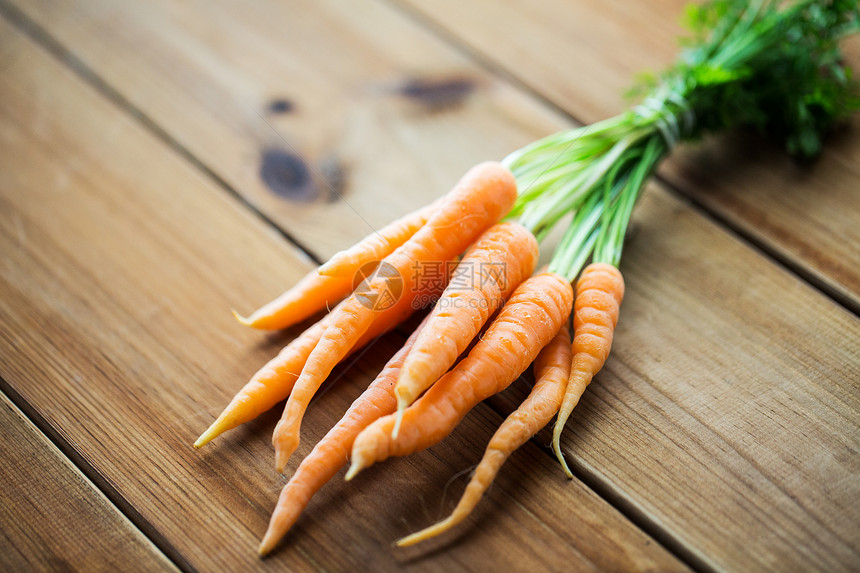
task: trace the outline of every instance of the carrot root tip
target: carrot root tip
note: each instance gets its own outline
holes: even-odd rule
[[[221,419],[219,418],[204,432],[200,435],[193,445],[194,449],[199,449],[210,442],[224,431],[222,428]]]
[[[326,277],[352,278],[357,269],[344,260],[341,252],[334,255],[327,261],[317,268],[317,274]]]
[[[277,542],[270,539],[267,531],[267,535],[266,535],[258,548],[258,555],[262,558],[267,556],[272,550]]]
[[[276,426],[273,433],[272,443],[275,450],[275,465],[278,473],[283,473],[289,460],[292,455],[298,448],[300,439],[298,426],[288,426],[284,419],[281,419]]]
[[[320,266],[317,270],[319,275],[332,277],[335,276],[340,276],[344,274],[337,271],[331,264],[327,263]]]
[[[277,473],[284,473],[287,464],[291,456],[291,452],[285,450],[281,448],[276,448],[275,457],[276,459],[275,464]]]
[[[560,442],[561,432],[563,428],[563,421],[561,425],[557,424],[554,429],[552,446],[557,458],[561,465],[564,472],[569,479],[573,479],[573,475],[565,459],[560,447]]]
[[[349,481],[353,479],[357,474],[365,468],[365,466],[360,460],[354,459],[353,460],[345,476],[345,481]]]
[[[400,539],[394,544],[398,547],[407,547],[437,536],[447,531],[457,524],[459,520],[455,520],[453,515],[449,517],[415,533],[411,534]]]
[[[398,396],[397,410],[395,416],[395,420],[391,435],[392,440],[396,439],[399,433],[405,410],[408,404]]]
[[[400,539],[395,542],[395,547],[407,547],[415,544],[419,542],[420,540],[413,539],[415,534],[410,535]]]
[[[230,309],[235,319],[243,325],[252,327],[254,326],[254,322],[251,317],[244,317],[238,313],[235,309]]]

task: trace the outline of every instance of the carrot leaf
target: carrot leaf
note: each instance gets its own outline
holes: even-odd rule
[[[684,48],[673,67],[658,76],[646,75],[636,91],[646,94],[638,105],[624,113],[595,124],[556,133],[512,153],[502,162],[514,172],[520,190],[519,198],[508,217],[519,221],[541,239],[564,217],[573,212],[572,229],[565,234],[549,268],[573,279],[588,260],[618,264],[631,211],[650,175],[679,142],[697,139],[707,133],[743,128],[756,130],[782,144],[789,153],[807,161],[821,152],[823,138],[830,129],[860,108],[860,91],[850,68],[843,62],[839,42],[860,29],[860,12],[857,0],[799,0],[788,4],[774,0],[716,0],[687,8],[686,23],[691,35],[681,41]]]

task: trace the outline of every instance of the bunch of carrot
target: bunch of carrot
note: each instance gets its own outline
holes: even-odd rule
[[[442,440],[474,405],[512,384],[537,358],[538,383],[528,400],[505,422],[490,444],[463,501],[450,521],[433,529],[436,533],[462,519],[475,505],[507,457],[546,424],[562,405],[571,406],[602,362],[581,360],[581,355],[606,357],[624,285],[616,266],[592,263],[579,282],[574,340],[572,348],[567,324],[575,297],[569,279],[555,272],[534,273],[538,259],[538,241],[530,230],[517,222],[498,222],[512,208],[518,196],[514,175],[499,163],[487,162],[472,168],[443,200],[398,220],[336,256],[301,280],[297,285],[241,322],[259,328],[285,328],[335,304],[334,309],[296,338],[256,374],[194,445],[200,447],[224,431],[250,420],[286,397],[288,403],[273,435],[277,471],[282,471],[298,445],[301,421],[310,400],[336,364],[353,351],[406,319],[429,294],[437,301],[409,340],[343,417],[302,462],[282,492],[259,551],[266,555],[292,526],[312,496],[351,458],[347,481],[372,463],[422,450]],[[447,281],[423,286],[416,265],[452,261],[462,254]],[[395,277],[404,284],[400,297],[388,306],[375,304]],[[369,273],[360,270],[374,261],[377,266]],[[350,294],[356,272],[362,280]],[[412,536],[402,543],[412,543],[420,537]]]
[[[817,110],[816,134],[854,109],[840,98],[854,89],[833,66],[833,38],[858,21],[855,1],[836,5],[805,1],[784,8],[774,2],[715,1],[702,8],[702,21],[714,29],[687,53],[637,109],[592,126],[554,134],[510,155],[501,163],[486,162],[473,167],[443,198],[382,228],[311,272],[289,291],[240,322],[259,329],[283,329],[333,307],[254,375],[195,444],[197,448],[286,399],[284,413],[274,431],[275,466],[281,473],[299,444],[301,423],[311,399],[334,368],[342,359],[408,318],[426,300],[437,301],[407,342],[300,465],[281,493],[259,551],[267,555],[294,524],[312,496],[350,460],[346,480],[378,461],[419,451],[442,441],[476,404],[511,385],[533,362],[536,382],[528,398],[498,427],[451,517],[399,541],[404,546],[432,537],[462,521],[478,503],[507,458],[558,414],[551,444],[568,478],[572,476],[560,448],[562,430],[585,389],[607,361],[625,288],[618,266],[631,213],[651,173],[677,142],[725,125],[717,122],[742,94],[744,109],[757,119],[800,100],[810,107],[810,98],[787,90],[759,95],[757,86],[774,72],[774,54],[790,61],[779,72],[779,80],[802,86],[807,64],[826,61],[830,71],[816,67],[817,86],[841,87],[823,113]],[[568,213],[573,219],[546,272],[536,272],[539,242]],[[452,272],[443,280],[428,283],[414,270],[441,264]],[[810,126],[780,118],[789,134]],[[402,292],[390,292],[392,281],[402,285]]]

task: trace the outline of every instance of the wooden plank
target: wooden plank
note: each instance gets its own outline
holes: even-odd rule
[[[0,87],[5,106],[0,111],[0,239],[4,255],[0,280],[0,374],[165,540],[188,568],[247,571],[260,565],[254,552],[284,478],[274,475],[270,436],[276,411],[197,453],[189,446],[246,378],[284,342],[285,336],[264,337],[241,327],[229,315],[229,306],[292,282],[310,266],[284,241],[204,178],[131,117],[105,99],[7,23],[0,20],[0,52],[6,56]],[[348,487],[340,480],[324,491],[291,535],[289,545],[266,562],[266,567],[293,570],[474,570],[492,567],[518,570],[687,569],[580,482],[567,483],[537,445],[529,444],[509,465],[466,536],[455,538],[444,551],[394,552],[390,542],[435,517],[447,480],[476,462],[500,417],[482,406],[443,447],[377,467]],[[334,372],[339,388],[316,399],[303,427],[302,455],[332,425],[402,339],[395,336],[381,342],[355,364]]]
[[[649,530],[667,532],[694,563],[705,569],[747,571],[762,570],[853,571],[860,558],[860,456],[860,320],[737,243],[725,240],[724,232],[652,187],[637,210],[634,231],[622,264],[628,287],[610,360],[578,405],[562,443],[569,462],[600,492],[639,517]]]
[[[596,388],[603,388],[617,371],[615,386],[599,398],[609,405],[593,414],[597,391],[588,395],[577,420],[597,435],[604,451],[570,451],[579,470],[679,551],[704,568],[828,567],[857,561],[858,533],[848,524],[857,487],[843,476],[857,474],[856,381],[858,321],[662,191],[655,186],[639,214],[640,226],[664,240],[647,243],[634,239],[624,266],[630,288],[614,357]],[[274,71],[288,58],[293,66],[305,56],[298,47],[289,52],[290,40],[267,34],[255,15],[228,5],[212,8],[205,23],[193,17],[193,7],[156,25],[145,21],[137,36],[157,45],[146,51],[169,53],[158,58],[140,57],[124,41],[85,32],[101,21],[89,8],[29,12],[129,99],[151,82],[181,102],[185,88],[166,81],[160,67],[185,57],[188,38],[216,50],[216,40],[232,47],[218,58],[218,66],[235,69],[229,62],[257,61],[258,50],[224,37],[243,38],[258,27],[266,39]],[[492,122],[514,122],[528,114],[533,135],[569,125],[505,86],[504,82],[491,79],[493,88],[473,93],[461,107],[422,119],[424,126],[438,125],[437,135],[421,141],[428,149],[409,160],[424,162],[414,173],[448,173],[451,180],[463,171],[458,158],[472,158],[481,145],[449,135],[481,131],[502,134]],[[458,71],[474,78],[475,68],[451,55],[450,49],[405,19],[396,18],[376,4],[363,5],[361,15],[336,16],[330,4],[301,8],[304,22],[317,22],[320,11],[341,25],[328,28],[340,34],[356,25],[348,54],[353,70],[377,70],[366,63],[364,45],[388,40],[367,35],[366,29],[382,30],[406,43],[405,54],[418,45],[428,50],[416,58],[415,68],[443,70],[446,62],[460,62]],[[803,429],[789,433],[785,443],[799,459],[822,462],[791,474],[771,452],[775,437],[786,433],[783,427]],[[180,139],[186,130],[179,107],[168,113],[153,105],[145,109]],[[133,8],[107,8],[102,17],[131,35],[136,29]],[[381,102],[367,104],[395,110],[386,116],[391,126],[413,119],[391,100]],[[159,43],[157,30],[181,27],[175,54]],[[122,76],[117,53],[129,57],[141,79]],[[819,443],[848,443],[833,459],[820,456]],[[743,403],[727,399],[723,392],[713,399],[714,388],[723,389],[732,380]],[[520,144],[518,131],[507,140],[496,139],[488,144],[513,148]],[[338,234],[344,220],[332,218],[320,224]],[[714,312],[712,300],[730,301],[730,312]],[[387,142],[397,129],[373,135]],[[821,382],[834,379],[842,383],[824,389]],[[378,208],[385,209],[384,194],[376,197]],[[803,531],[794,526],[799,519],[809,524]],[[815,504],[832,493],[832,504]],[[574,447],[584,430],[574,429]],[[822,404],[836,402],[835,414]],[[785,308],[792,308],[791,323],[785,317]],[[215,91],[226,83],[210,81]],[[636,297],[636,288],[650,289]],[[831,493],[829,482],[841,485]]]
[[[495,66],[511,74],[582,122],[590,123],[623,111],[631,104],[623,98],[638,73],[647,70],[658,72],[671,64],[678,50],[675,38],[683,32],[678,23],[687,0],[655,0],[631,3],[618,0],[603,2],[552,0],[516,0],[502,4],[483,0],[475,2],[404,0],[409,6]],[[860,213],[860,141],[855,120],[853,129],[832,136],[820,161],[809,167],[798,167],[777,148],[747,134],[707,139],[704,143],[678,149],[659,172],[666,180],[735,228],[758,243],[857,312],[860,308]],[[846,43],[847,61],[860,70],[860,37]]]
[[[325,258],[400,215],[432,201],[452,178],[482,160],[502,157],[550,125],[544,109],[488,74],[379,1],[348,9],[339,1],[311,3],[270,2],[259,5],[157,2],[142,4],[93,1],[83,3],[25,2],[17,5],[122,96],[311,251]]]
[[[0,393],[0,480],[4,484],[0,498],[0,566],[4,571],[43,570],[119,571],[176,571],[175,567],[24,415],[4,394]]]

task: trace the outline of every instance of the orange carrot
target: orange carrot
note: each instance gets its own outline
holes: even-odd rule
[[[528,397],[502,424],[492,437],[485,452],[459,502],[449,517],[431,526],[397,541],[397,546],[408,546],[441,534],[463,521],[474,509],[490,486],[507,458],[548,423],[558,410],[568,381],[571,364],[571,345],[567,324],[563,324],[555,337],[539,354],[534,365],[536,382]]]
[[[369,261],[379,261],[391,253],[408,240],[421,228],[439,207],[441,203],[441,198],[432,203],[392,222],[381,229],[368,235],[358,243],[348,249],[336,253],[325,263],[319,267],[318,273],[327,276],[353,277],[356,271]]]
[[[326,315],[323,319],[311,326],[280,351],[280,353],[255,373],[251,379],[234,397],[225,409],[206,431],[194,443],[194,448],[200,448],[221,434],[253,419],[287,397],[308,357],[324,332],[330,315]]]
[[[330,261],[307,274],[293,287],[246,318],[233,311],[237,319],[244,324],[255,328],[273,330],[286,328],[338,303],[354,289],[356,274],[382,259],[408,240],[423,226],[439,204],[435,203],[401,217],[366,237],[350,248],[335,254]]]
[[[429,321],[403,365],[395,390],[398,399],[397,418],[393,433],[396,438],[403,410],[449,369],[487,321],[505,301],[517,286],[533,272],[538,258],[538,244],[533,234],[518,223],[500,223],[487,230],[468,250],[454,272],[452,279],[431,313]]]
[[[338,303],[353,290],[353,278],[345,276],[324,276],[319,274],[316,268],[304,276],[298,283],[275,299],[261,307],[246,318],[233,311],[235,318],[244,325],[263,330],[275,330],[287,328],[300,322],[313,315]]]
[[[376,307],[382,296],[389,292],[395,279],[402,281],[405,294],[393,305],[411,305],[411,299],[420,296],[420,276],[414,271],[422,265],[449,261],[462,252],[484,231],[510,209],[516,198],[516,183],[510,172],[498,163],[489,162],[476,165],[462,178],[427,222],[415,235],[380,263],[380,272],[369,278],[365,289],[357,289],[334,314],[332,321],[310,356],[288,400],[283,417],[276,427],[273,439],[276,452],[276,466],[281,472],[289,457],[298,445],[301,421],[310,400],[331,371],[380,314]]]
[[[576,285],[576,296],[574,310],[574,336],[572,348],[573,358],[570,377],[553,433],[553,448],[568,478],[573,476],[560,450],[560,437],[565,424],[588,384],[603,366],[609,354],[624,292],[624,282],[621,273],[615,266],[604,263],[593,263],[584,269]]]
[[[403,423],[397,438],[392,438],[391,434],[396,416],[388,415],[377,420],[360,433],[353,445],[351,466],[345,478],[350,479],[363,469],[390,456],[402,456],[434,445],[449,434],[466,413],[478,403],[491,395],[503,390],[529,366],[543,347],[553,339],[570,312],[573,298],[572,287],[566,279],[553,273],[546,273],[528,279],[519,286],[488,329],[466,358],[437,382],[404,412]]]
[[[255,418],[289,396],[310,355],[333,318],[334,310],[308,329],[282,350],[279,354],[260,369],[233,399],[218,418],[194,444],[197,449],[201,447],[222,433],[234,428]],[[418,308],[424,306],[421,300],[412,299],[411,304],[403,305],[382,313],[344,356],[346,356],[405,321]],[[433,300],[442,290],[443,284],[432,285],[421,293],[425,300]]]
[[[342,418],[316,445],[310,454],[305,458],[282,491],[271,517],[269,525],[259,548],[260,555],[268,554],[295,523],[313,495],[346,464],[353,441],[360,431],[380,416],[396,411],[396,402],[393,390],[396,379],[404,360],[426,322],[426,318],[412,334],[401,349],[395,354],[376,378],[354,402]]]

